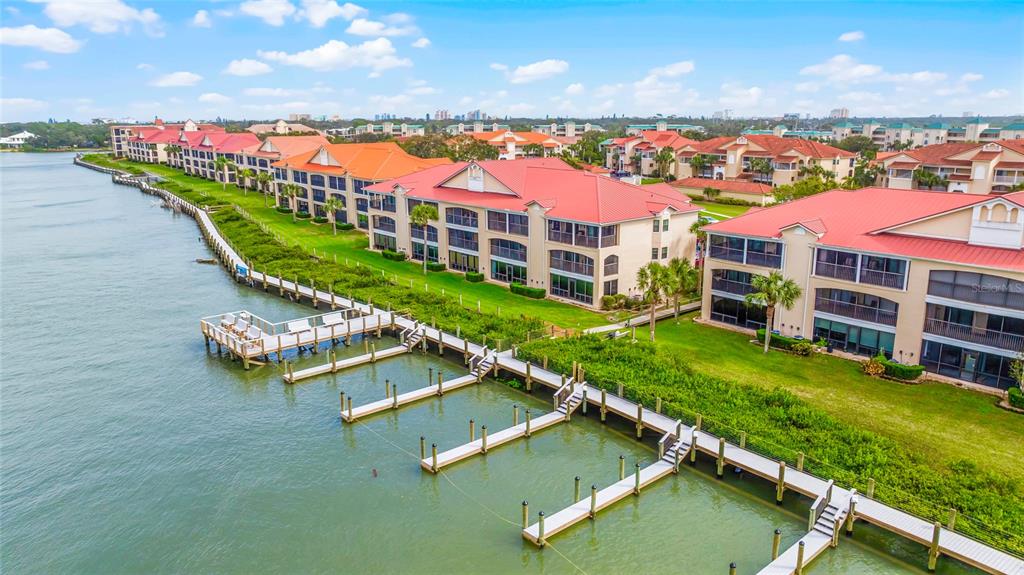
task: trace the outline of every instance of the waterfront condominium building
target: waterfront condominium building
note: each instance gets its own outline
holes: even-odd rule
[[[688,178],[692,177],[760,182],[776,186],[790,184],[802,178],[800,171],[805,167],[819,166],[833,175],[838,182],[852,173],[855,164],[856,154],[816,141],[767,135],[749,135],[736,137],[727,136],[689,143],[675,149],[677,160],[675,172],[676,178]],[[698,154],[705,162],[696,169],[691,163]],[[760,165],[769,168],[765,171],[759,170]]]
[[[294,133],[303,133],[307,134],[320,133],[316,129],[301,123],[290,123],[282,119],[278,119],[274,123],[266,124],[254,124],[245,129],[248,131],[258,135],[270,134],[283,135]]]
[[[241,167],[251,169],[257,172],[265,172],[273,174],[272,164],[282,159],[317,149],[330,143],[325,137],[317,135],[305,135],[303,136],[268,136],[262,142],[245,148],[239,153],[236,161]]]
[[[572,121],[568,121],[563,124],[554,123],[533,125],[531,131],[551,136],[574,138],[584,133],[593,131],[604,132],[604,128],[598,125],[589,123],[577,124]]]
[[[668,185],[638,186],[572,168],[557,158],[529,158],[510,161],[495,160],[441,165],[368,187],[370,194],[370,247],[407,253],[414,260],[445,263],[450,270],[482,273],[488,281],[503,284],[517,283],[546,290],[547,296],[590,307],[599,307],[602,296],[620,294],[637,295],[636,272],[650,261],[666,264],[675,257],[693,260],[696,237],[689,231],[700,210]],[[409,212],[421,202],[434,206],[440,218],[423,229],[410,225]]]
[[[646,130],[624,137],[608,139],[602,142],[601,146],[605,154],[605,167],[615,171],[623,171],[635,175],[648,176],[654,174],[657,168],[655,158],[659,152],[666,148],[677,150],[688,146],[697,145],[697,141],[681,136],[678,132],[670,130]]]
[[[1011,384],[1009,365],[1024,348],[1024,191],[1003,195],[976,195],[866,187],[855,191],[836,190],[763,209],[704,227],[708,235],[702,314],[703,319],[748,328],[765,328],[765,308],[743,302],[755,276],[777,271],[802,287],[802,293],[791,309],[777,308],[773,328],[784,335],[826,340],[832,348],[866,357],[881,353],[905,364],[923,364],[927,370],[961,380],[1005,389]]]
[[[425,135],[425,129],[423,125],[402,123],[397,123],[386,121],[378,124],[370,123],[356,126],[352,132],[352,136],[367,135],[373,135],[383,137],[398,137],[421,136]]]
[[[511,129],[509,125],[496,123],[486,124],[481,121],[470,123],[465,123],[461,122],[456,124],[452,124],[445,127],[445,132],[450,135],[457,135],[490,132],[503,132]]]
[[[352,223],[362,230],[370,230],[370,203],[380,203],[383,199],[365,190],[370,185],[438,165],[452,163],[448,158],[421,158],[408,154],[394,142],[330,144],[287,157],[272,164],[278,205],[290,208],[291,199],[281,194],[282,186],[289,183],[298,185],[302,189],[295,201],[297,210],[322,218],[328,215],[323,206],[330,197],[340,199],[345,207],[333,214],[338,223]]]
[[[181,158],[172,158],[172,165],[179,165],[187,174],[222,182],[232,183],[236,181],[236,173],[226,167],[222,170],[217,169],[215,163],[218,157],[224,157],[230,162],[239,164],[243,150],[260,144],[259,138],[251,132],[235,133],[218,132],[220,133],[182,133],[177,144],[181,147]]]
[[[145,125],[111,125],[110,130],[113,156],[117,158],[127,157],[135,161],[151,163],[165,163],[168,159],[164,148],[169,144],[176,144],[182,133],[217,132],[224,132],[224,128],[213,124],[202,124],[190,120],[177,124],[166,124],[157,118],[153,124]]]
[[[919,126],[904,122],[899,122],[886,124],[879,120],[867,120],[859,124],[848,121],[839,122],[832,127],[833,138],[837,141],[850,136],[865,136],[882,149],[889,150],[905,147],[915,148],[937,144],[975,142],[985,143],[1006,140],[1024,139],[1024,122],[1015,122],[1002,127],[991,126],[989,122],[981,118],[975,118],[957,127],[943,122],[934,122]]]
[[[704,132],[705,128],[702,126],[686,124],[680,124],[670,123],[664,120],[649,124],[631,124],[626,126],[626,134],[631,136],[638,135],[642,132],[647,131],[673,131],[679,133],[690,131]]]
[[[880,154],[877,160],[885,169],[882,184],[890,188],[909,189],[920,187],[920,183],[915,177],[915,170],[921,170],[938,175],[943,181],[934,190],[975,194],[1005,193],[1024,182],[1024,139],[983,142],[964,142],[937,144],[899,152]]]

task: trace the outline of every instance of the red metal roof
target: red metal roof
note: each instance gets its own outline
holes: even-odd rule
[[[772,186],[765,184],[745,181],[725,180],[719,180],[708,178],[691,177],[672,181],[670,185],[677,188],[681,187],[692,188],[702,190],[708,187],[727,192],[732,192],[763,196],[772,194]]]
[[[475,207],[524,212],[532,204],[536,203],[548,209],[547,217],[599,224],[612,223],[651,217],[668,207],[680,212],[694,212],[700,210],[680,194],[667,186],[638,186],[572,168],[557,158],[529,158],[516,160],[495,160],[476,162],[479,166],[514,193],[479,192],[444,186],[446,181],[469,165],[465,162],[431,168],[368,187],[370,191],[389,193],[399,184],[408,196],[420,199],[441,201]]]
[[[1024,193],[1020,192],[1001,196],[961,194],[884,188],[866,188],[858,190],[835,190],[757,211],[750,211],[738,217],[704,226],[708,232],[771,238],[779,237],[782,229],[806,222],[819,221],[822,231],[806,226],[820,234],[819,244],[841,248],[1020,271],[1024,271],[1024,250],[969,245],[965,242],[918,237],[879,231],[1001,197],[1024,206]]]

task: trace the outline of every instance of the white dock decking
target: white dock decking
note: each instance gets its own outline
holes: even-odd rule
[[[1007,575],[1024,575],[1024,560],[993,548],[950,530],[940,529],[938,551],[989,573]],[[163,198],[170,204],[195,218],[211,247],[230,270],[246,263],[216,229],[207,212],[168,192],[121,172],[113,174],[115,182],[134,186]],[[932,523],[862,496],[856,508],[856,518],[870,522],[920,543],[929,544],[934,527]],[[248,269],[246,278],[255,285],[265,283],[275,286],[289,286],[295,295],[356,310],[363,315],[379,316],[390,311],[338,297],[334,294],[314,289]],[[771,480],[779,470],[778,462],[727,443],[725,456],[729,463]],[[810,495],[826,481],[801,471],[786,466],[784,487]],[[485,348],[432,328],[424,328],[424,336],[445,346],[476,355]],[[385,407],[363,406],[358,416],[353,409],[352,420],[391,407],[397,399],[399,405],[430,396],[432,388],[425,388],[376,403]],[[635,422],[637,408],[632,402],[607,393],[607,409]],[[669,418],[644,408],[643,413],[643,427],[666,433],[674,422]],[[539,367],[531,368],[533,380],[558,389],[561,377]],[[499,367],[525,376],[525,364],[508,354],[498,354]],[[697,441],[700,451],[717,455],[718,439],[701,431]],[[422,327],[411,319],[398,316],[393,322],[402,329]],[[451,381],[452,388],[477,381],[474,374]],[[588,403],[595,404],[599,402],[597,390],[588,386]],[[243,347],[238,352],[242,358],[252,357],[257,351]],[[105,172],[111,172],[75,158],[76,163]],[[296,347],[309,340],[299,333],[294,342]],[[311,340],[330,337],[316,330]]]
[[[286,383],[293,383],[308,378],[328,373],[332,373],[360,365],[410,352],[404,344],[386,349],[336,361],[329,361],[324,364],[284,374],[283,378]]]
[[[757,575],[792,575],[796,573],[797,567],[800,541],[805,544],[803,562],[804,568],[830,546],[832,538],[816,531],[810,531],[796,543],[787,549],[768,565],[759,571]]]
[[[427,471],[436,472],[442,468],[473,456],[483,453],[483,437],[438,454],[435,467],[433,457],[429,456],[421,460],[421,467]],[[487,435],[487,451],[526,436],[526,422]],[[530,435],[566,421],[566,415],[560,412],[555,411],[530,420]]]
[[[442,382],[440,392],[437,384],[425,387],[374,402],[343,410],[341,416],[344,421],[350,423],[364,417],[436,396],[476,383],[478,378],[474,375],[470,374],[458,378]]]

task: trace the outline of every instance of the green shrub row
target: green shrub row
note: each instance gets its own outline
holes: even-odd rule
[[[808,340],[795,338],[772,333],[769,343],[770,347],[773,347],[785,350],[793,350],[794,347],[800,344],[812,344]],[[763,344],[765,336],[765,329],[758,329],[756,332],[756,339]]]
[[[465,273],[465,279],[469,282],[476,283],[483,282],[485,278],[483,273],[475,272],[470,271]]]
[[[295,216],[299,219],[309,219],[311,216],[310,212],[300,211],[295,214]]]
[[[402,253],[390,250],[383,250],[381,253],[384,258],[389,260],[396,261],[405,261],[407,257],[405,253]]]
[[[337,229],[347,231],[352,230],[355,228],[354,224],[350,223],[341,223],[337,224]]]
[[[445,263],[439,262],[428,262],[426,265],[427,270],[435,272],[445,271],[446,267]]]
[[[877,480],[876,498],[931,520],[945,521],[948,508],[957,508],[961,514],[956,530],[1019,553],[1024,552],[1024,488],[1008,478],[977,468],[973,462],[961,459],[943,462],[911,450],[893,440],[839,420],[781,388],[770,390],[697,372],[681,357],[663,351],[648,342],[634,343],[591,336],[569,338],[543,339],[520,345],[519,358],[540,363],[547,355],[550,369],[568,374],[574,361],[580,361],[589,384],[613,391],[622,382],[627,398],[652,406],[661,397],[665,414],[692,423],[696,412],[703,415],[705,430],[736,442],[739,431],[746,431],[748,448],[793,463],[797,451],[807,454],[806,470],[864,492],[869,478]]]
[[[315,223],[320,224],[324,224],[329,222],[329,219],[326,217],[317,216],[319,217],[315,217],[311,220]]]
[[[708,200],[704,195],[698,194],[686,194],[692,200],[727,205],[748,206],[757,207],[762,205],[760,203],[720,196],[712,200]]]
[[[280,206],[275,209],[280,213],[285,214],[290,214],[292,213],[292,209],[288,207],[284,207]]]
[[[543,299],[546,294],[546,290],[542,288],[530,287],[519,283],[513,282],[510,286],[510,291],[516,294],[535,299]]]
[[[1018,408],[1024,409],[1024,392],[1018,387],[1011,387],[1008,392],[1008,400],[1011,406]]]
[[[405,284],[396,285],[376,271],[363,266],[337,264],[312,257],[300,247],[282,245],[252,222],[244,218],[234,210],[225,209],[216,212],[211,216],[220,231],[256,270],[288,279],[298,278],[300,282],[314,281],[322,289],[332,289],[341,296],[350,295],[363,302],[370,300],[383,307],[390,303],[394,310],[407,310],[417,319],[428,322],[434,320],[439,328],[454,333],[458,325],[466,337],[479,342],[486,338],[488,343],[501,340],[506,348],[514,342],[525,341],[528,333],[545,328],[543,320],[525,316],[482,314],[459,305],[456,298],[410,288]]]
[[[905,365],[889,359],[884,359],[882,362],[885,367],[885,375],[893,378],[910,381],[918,379],[924,371],[924,365]]]

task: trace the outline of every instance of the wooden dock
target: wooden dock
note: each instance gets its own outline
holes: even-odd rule
[[[520,438],[527,436],[527,423],[525,422],[519,424],[486,436],[486,446],[484,446],[484,440],[483,436],[475,440],[438,454],[436,460],[431,455],[419,461],[422,469],[435,473],[445,467],[473,456],[484,453]],[[566,415],[560,412],[555,411],[530,420],[530,435],[566,421]]]
[[[342,419],[348,423],[352,423],[359,419],[378,413],[406,405],[443,394],[475,383],[479,380],[475,375],[470,374],[454,379],[442,382],[441,385],[432,385],[356,407],[352,407],[350,402],[341,413]]]
[[[758,575],[793,575],[798,572],[798,564],[802,567],[808,565],[831,545],[833,538],[817,531],[811,531],[804,536],[795,544],[789,548],[765,567],[758,571]],[[801,555],[800,548],[801,542],[805,546]]]
[[[929,547],[934,540],[937,554],[948,555],[989,573],[1008,575],[1024,575],[1024,560],[1003,552],[936,524],[862,496],[854,514],[857,519],[867,521]],[[380,316],[391,312],[374,306],[252,270],[219,232],[206,211],[142,179],[120,172],[112,174],[115,182],[136,187],[145,192],[159,196],[176,209],[194,217],[211,248],[236,279],[255,287],[266,285],[291,292],[297,299],[355,310],[361,316]],[[813,496],[827,482],[776,460],[772,460],[727,443],[724,451],[731,464],[779,483],[785,488]],[[638,428],[664,432],[669,431],[673,423],[671,419],[612,394],[606,393],[606,410],[637,423]],[[395,317],[393,327],[401,330],[422,328],[422,336],[444,348],[460,350],[469,355],[487,354],[484,347],[432,328],[426,328],[409,318]],[[526,376],[525,363],[506,352],[498,355],[496,368]],[[532,380],[557,389],[561,376],[532,365]],[[701,452],[717,455],[718,438],[700,431],[697,443]],[[296,348],[328,339],[328,335],[317,329],[311,338],[297,333],[291,346]],[[243,346],[230,351],[239,354],[244,361],[258,353],[254,349]],[[586,385],[588,404],[598,404],[597,389]],[[465,386],[477,379],[477,375],[469,375],[452,382],[462,381]],[[111,172],[75,158],[76,163],[100,171]],[[287,349],[283,336],[278,350]],[[784,476],[773,479],[780,469]],[[353,420],[368,413],[356,415],[353,409]],[[220,345],[231,345],[213,338]],[[682,430],[683,436],[693,429]],[[428,397],[432,394],[428,391],[422,397]]]
[[[315,376],[339,371],[364,364],[369,363],[410,352],[406,345],[399,345],[379,351],[375,351],[346,359],[329,361],[324,364],[296,371],[286,373],[282,376],[285,382],[292,383]]]

